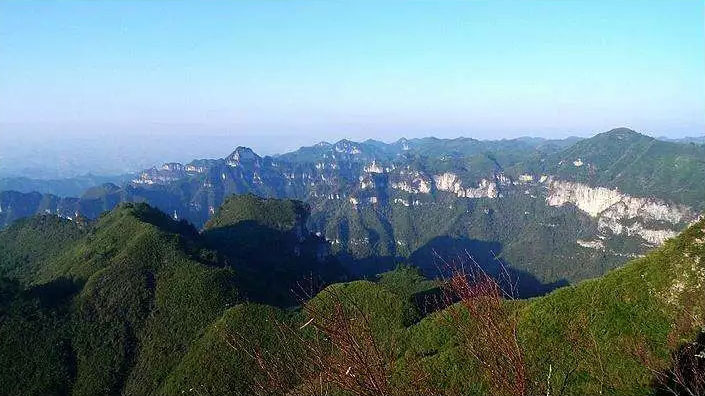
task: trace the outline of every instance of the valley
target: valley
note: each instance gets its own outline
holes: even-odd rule
[[[373,276],[405,262],[420,267],[428,277],[440,276],[438,257],[457,257],[467,251],[490,269],[499,258],[520,275],[523,296],[542,294],[557,285],[572,283],[599,275],[661,244],[700,218],[704,206],[705,145],[664,142],[621,127],[591,138],[558,140],[524,139],[485,141],[470,139],[402,139],[390,144],[370,140],[360,143],[345,140],[332,144],[325,142],[282,155],[262,157],[242,146],[223,159],[195,160],[186,164],[172,163],[146,170],[123,185],[107,184],[87,189],[80,197],[74,198],[35,193],[0,192],[0,223],[7,225],[15,219],[39,213],[53,213],[69,219],[80,216],[92,219],[122,202],[146,202],[178,220],[186,220],[201,229],[231,194],[253,194],[264,197],[297,199],[306,202],[312,210],[307,226],[329,243],[332,251],[353,276]],[[578,267],[565,264],[579,262]]]
[[[231,1],[0,0],[0,396],[705,396],[705,34],[703,0],[653,1],[428,1]]]
[[[5,393],[14,395],[179,394],[281,395],[286,394],[354,394],[380,388],[380,394],[456,395],[515,394],[613,394],[646,395],[663,388],[696,390],[705,385],[696,356],[704,351],[702,317],[705,313],[705,220],[699,221],[663,245],[599,278],[560,288],[542,297],[520,300],[493,292],[496,282],[481,277],[488,272],[454,272],[447,278],[431,282],[415,268],[403,265],[367,280],[351,280],[322,238],[305,229],[308,207],[300,201],[259,198],[251,194],[229,197],[201,231],[143,203],[122,203],[93,222],[44,214],[19,220],[0,233],[0,382]],[[473,261],[465,260],[460,264],[473,269]],[[692,369],[695,377],[679,377]],[[512,356],[511,360],[491,357]]]
[[[275,157],[262,157],[242,146],[223,159],[168,164],[144,171],[123,185],[101,184],[74,198],[38,193],[0,192],[0,274],[0,384],[12,395],[162,395],[191,394],[274,395],[347,394],[424,395],[614,394],[647,395],[656,389],[700,389],[705,383],[698,373],[685,378],[682,370],[701,370],[696,357],[705,347],[702,331],[705,297],[703,200],[692,199],[705,188],[696,174],[705,175],[705,146],[661,142],[621,128],[581,141],[493,141],[422,139],[385,144],[375,141],[324,143]]]

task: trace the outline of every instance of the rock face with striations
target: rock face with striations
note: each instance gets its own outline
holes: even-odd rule
[[[662,200],[651,198],[633,197],[622,193],[618,190],[601,187],[591,187],[583,184],[556,180],[549,180],[546,201],[550,206],[560,206],[571,204],[592,217],[597,219],[599,230],[619,235],[638,236],[652,245],[660,245],[667,239],[675,236],[686,225],[697,221],[700,217],[690,208],[684,205],[670,204]]]

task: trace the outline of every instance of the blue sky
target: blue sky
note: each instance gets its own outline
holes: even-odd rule
[[[284,1],[4,1],[0,1],[0,128],[4,137],[105,133],[109,134],[222,135],[247,138],[260,137],[263,151],[345,137],[393,140],[401,136],[493,137],[589,135],[618,126],[627,126],[656,136],[702,135],[705,128],[705,42],[703,1]]]

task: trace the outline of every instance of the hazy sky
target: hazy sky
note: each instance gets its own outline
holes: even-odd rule
[[[259,150],[272,152],[322,140],[375,138],[385,140],[426,135],[490,137],[588,135],[622,125],[658,136],[702,135],[705,128],[705,55],[704,4],[703,0],[567,1],[66,1],[1,0],[0,9],[0,139],[90,134],[163,135],[181,136],[204,133],[259,142]]]

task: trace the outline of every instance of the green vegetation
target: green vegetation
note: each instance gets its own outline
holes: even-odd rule
[[[394,270],[380,274],[378,276],[377,284],[388,290],[404,300],[408,300],[412,299],[414,295],[431,291],[438,287],[438,282],[430,280],[422,275],[419,268],[405,265],[401,265]]]
[[[234,195],[228,197],[213,218],[206,223],[205,229],[215,229],[247,221],[255,223],[261,226],[271,228],[280,231],[290,231],[304,222],[309,210],[307,206],[300,201],[290,200],[267,199],[258,197],[252,194]]]
[[[0,277],[0,383],[2,383],[2,393],[9,395],[61,395],[70,393],[75,367],[74,356],[70,340],[69,313],[61,306],[49,306],[41,301],[36,289],[25,290],[15,281]],[[47,285],[44,289],[49,289],[53,285]]]
[[[169,395],[185,393],[197,395],[201,394],[212,395],[251,395],[250,390],[256,379],[261,380],[262,374],[255,363],[245,354],[240,352],[234,347],[240,342],[245,342],[273,352],[282,352],[283,346],[278,338],[276,324],[294,322],[297,314],[289,313],[270,306],[255,304],[241,304],[227,310],[222,316],[207,328],[202,336],[195,340],[188,353],[168,376],[158,394]],[[243,335],[244,339],[232,339],[236,335]]]
[[[515,312],[518,318],[518,339],[524,359],[524,366],[533,389],[571,395],[594,394],[633,395],[653,393],[653,370],[666,370],[670,363],[668,355],[680,345],[692,341],[703,324],[701,319],[705,309],[705,283],[701,261],[705,254],[705,222],[701,222],[662,248],[602,278],[561,289],[547,296],[519,302],[509,302],[509,312]],[[309,303],[325,314],[341,300],[354,312],[362,312],[369,319],[371,334],[379,344],[392,348],[396,361],[388,373],[398,386],[408,386],[419,366],[426,372],[426,385],[447,394],[486,395],[490,387],[479,363],[464,350],[458,319],[470,321],[462,305],[455,305],[419,320],[412,307],[398,302],[409,301],[409,296],[427,290],[430,284],[411,269],[402,267],[394,271],[381,275],[377,283],[363,281],[337,285],[325,290]],[[224,347],[222,338],[208,342],[222,345],[208,347],[221,371],[220,360]],[[246,384],[251,375],[263,375],[261,370],[226,379],[231,384]],[[198,372],[198,367],[208,366],[211,362],[201,353],[199,359],[190,363],[190,372]],[[230,326],[223,337],[241,336],[249,331]],[[263,316],[257,307],[252,320],[266,332],[271,323],[258,325]],[[211,390],[209,380],[198,378],[188,384]],[[232,359],[244,350],[235,348],[228,356]],[[303,317],[293,321],[296,328],[307,320]],[[306,312],[319,312],[311,307]],[[459,310],[460,316],[449,312]]]
[[[626,128],[618,128],[581,141],[543,160],[522,164],[520,168],[525,166],[532,172],[554,175],[561,179],[581,182],[596,186],[616,188],[628,194],[636,196],[653,196],[673,202],[688,205],[698,210],[704,210],[705,186],[702,182],[705,171],[705,145],[685,144],[662,141],[641,134]],[[572,163],[579,158],[585,165],[577,167]]]
[[[40,319],[19,309],[7,311],[1,330],[27,337],[42,337],[41,342],[32,343],[32,357],[39,373],[46,372],[61,379],[43,374],[42,381],[25,390],[20,382],[16,394],[42,394],[55,387],[51,382],[59,381],[77,395],[130,393],[145,394],[151,393],[185,352],[191,341],[205,325],[219,316],[228,305],[236,301],[237,291],[232,270],[205,265],[192,258],[183,240],[194,230],[182,223],[177,223],[144,204],[126,204],[101,218],[91,230],[79,238],[55,238],[47,245],[33,245],[33,249],[44,249],[26,258],[27,266],[35,270],[19,279],[34,285],[25,292],[30,296],[40,296],[23,303],[20,297],[14,298],[10,304],[35,304]],[[28,233],[38,224],[42,224],[45,237],[61,235],[70,222],[42,217],[27,221],[10,230],[19,236]],[[19,354],[18,346],[31,344],[25,342],[3,344],[3,357]],[[3,378],[3,383],[15,384],[20,375]],[[56,343],[66,345],[66,349],[60,352],[55,351]],[[41,293],[50,294],[46,304],[42,302]],[[18,328],[29,327],[32,331],[23,331]]]
[[[283,388],[305,393],[308,386],[325,377],[331,394],[345,395],[350,386],[368,386],[364,366],[389,389],[479,396],[498,388],[467,342],[482,323],[463,302],[449,306],[439,282],[426,280],[416,268],[402,265],[373,279],[329,285],[298,307],[280,308],[262,303],[292,306],[291,297],[285,298],[297,276],[335,268],[335,264],[319,254],[324,241],[305,232],[306,207],[299,202],[268,200],[247,196],[231,198],[203,233],[144,204],[124,204],[90,224],[45,215],[18,222],[0,234],[0,380],[4,392],[12,395],[175,394],[267,394],[261,384],[277,385],[269,394],[283,394]],[[589,394],[646,395],[653,393],[654,372],[669,369],[671,353],[694,339],[705,324],[705,219],[655,251],[605,275],[528,300],[502,302],[500,314],[516,320],[516,338],[528,389],[540,393],[575,395]],[[347,383],[351,369],[361,382]],[[265,367],[276,367],[278,374],[273,380]],[[479,221],[471,227],[490,233]],[[346,366],[348,360],[357,355],[364,357]],[[483,340],[491,347],[496,340]]]
[[[240,289],[248,299],[283,306],[298,304],[295,297],[301,287],[313,282],[329,283],[343,278],[344,274],[340,266],[328,253],[328,247],[322,239],[308,233],[305,226],[308,215],[308,207],[300,201],[288,200],[264,199],[249,194],[229,197],[220,209],[208,223],[202,235],[204,243],[211,251],[216,252],[222,264],[232,267],[238,274]]]
[[[287,267],[301,267],[312,260],[272,255],[269,246],[282,246],[286,252],[293,253],[290,240],[305,236],[301,230],[304,225],[330,243],[331,250],[350,276],[370,278],[407,261],[421,268],[426,276],[436,277],[439,273],[438,255],[451,260],[469,250],[483,266],[493,267],[496,255],[518,272],[522,296],[535,296],[559,286],[599,276],[654,247],[648,232],[611,232],[599,218],[592,217],[570,204],[558,207],[548,205],[546,182],[538,182],[541,176],[615,189],[634,196],[660,199],[686,215],[682,220],[655,221],[644,206],[635,217],[617,220],[624,227],[680,232],[705,205],[705,145],[657,140],[622,127],[585,139],[548,140],[536,138],[484,141],[467,138],[447,139],[429,138],[402,140],[389,144],[377,141],[324,143],[273,157],[261,157],[241,146],[226,158],[193,161],[186,165],[172,163],[142,172],[142,183],[102,184],[88,189],[78,198],[65,198],[47,194],[0,191],[0,228],[24,217],[46,212],[74,219],[78,213],[91,220],[122,202],[146,202],[173,218],[184,219],[205,230],[210,250],[202,259],[234,267],[242,276],[245,295],[263,301],[262,287],[285,277],[287,285],[276,285],[275,290],[287,290],[298,274],[286,275]],[[467,198],[439,189],[432,179],[446,172],[454,173],[464,189],[477,187],[482,180],[496,183],[496,198]],[[340,269],[325,265],[309,268],[309,273],[324,273],[325,281],[341,279]],[[423,193],[399,187],[399,183],[413,185],[421,180],[425,182]],[[267,301],[280,305],[290,304],[288,291]],[[524,172],[532,175],[535,181],[524,183],[519,179]],[[266,199],[253,196],[287,198],[292,200]],[[309,237],[311,250],[317,243]],[[293,264],[280,266],[277,260]],[[284,271],[275,275],[272,268]]]
[[[75,241],[86,233],[87,226],[51,215],[41,215],[34,217],[19,220],[0,234],[0,276],[16,279],[25,284],[29,283],[37,276],[37,272],[46,265],[46,262],[56,256],[66,245]]]
[[[524,354],[527,368],[533,380],[545,382],[550,369],[552,375],[549,386],[553,389],[565,388],[565,394],[615,394],[634,395],[651,393],[654,369],[663,369],[669,366],[669,354],[679,346],[694,340],[705,324],[702,318],[705,311],[705,260],[705,221],[702,221],[654,252],[600,278],[583,282],[577,285],[560,289],[544,297],[533,299],[519,306],[519,341]],[[456,359],[459,349],[454,336],[454,323],[444,311],[430,316],[410,328],[412,348],[417,355],[424,356],[436,382],[443,386],[458,386],[448,380],[468,377]],[[652,367],[646,367],[644,357],[651,360]],[[445,369],[433,369],[439,365]]]

